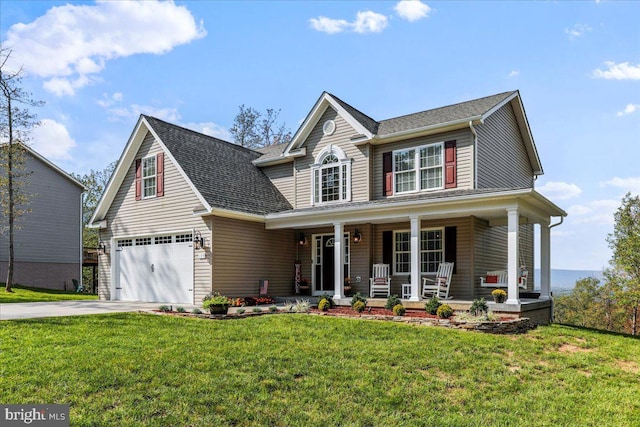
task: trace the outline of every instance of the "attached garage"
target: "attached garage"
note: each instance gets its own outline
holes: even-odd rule
[[[173,234],[120,239],[116,241],[115,272],[115,300],[173,303],[180,304],[193,304],[194,262],[193,239],[191,234]]]

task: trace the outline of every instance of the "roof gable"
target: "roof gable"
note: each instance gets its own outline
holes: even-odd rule
[[[194,192],[208,213],[216,208],[226,210],[261,215],[291,208],[290,204],[277,190],[262,171],[251,163],[262,154],[228,142],[168,123],[154,117],[141,115],[125,147],[114,172],[97,207],[91,222],[96,223],[103,220],[139,151],[147,132],[151,132],[167,156]]]

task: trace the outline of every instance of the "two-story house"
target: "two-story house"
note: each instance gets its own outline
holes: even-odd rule
[[[309,278],[312,294],[328,293],[343,300],[345,278],[350,277],[352,292],[368,293],[372,264],[383,263],[390,266],[392,294],[401,294],[401,284],[410,284],[409,301],[420,301],[421,278],[435,275],[440,262],[455,262],[450,294],[457,300],[469,300],[490,294],[492,288],[479,280],[488,271],[502,269],[508,271],[508,306],[522,307],[518,290],[519,272],[524,268],[533,271],[535,224],[540,226],[541,301],[549,299],[550,231],[553,216],[562,219],[566,213],[534,190],[535,178],[543,172],[519,93],[514,91],[386,120],[377,121],[328,92],[321,95],[290,142],[255,151],[142,115],[126,146],[92,221],[107,249],[99,264],[101,298],[200,304],[202,297],[213,290],[231,296],[256,295],[259,280],[268,279],[270,295],[293,295],[294,266],[297,260],[303,277]],[[527,286],[531,290],[534,283],[530,274]]]

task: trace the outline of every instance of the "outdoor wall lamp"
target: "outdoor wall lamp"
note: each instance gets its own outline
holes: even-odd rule
[[[304,246],[307,244],[307,240],[305,234],[302,232],[300,232],[298,238],[298,242],[299,246]]]
[[[194,241],[195,249],[204,249],[204,240],[200,232],[199,231],[195,231],[194,236]]]
[[[97,250],[98,255],[103,255],[107,252],[107,248],[105,243],[102,241],[100,241],[98,245]]]
[[[356,228],[354,233],[354,237],[353,240],[355,244],[361,243],[362,237],[358,229],[359,228]]]

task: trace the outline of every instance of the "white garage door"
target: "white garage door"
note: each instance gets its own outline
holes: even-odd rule
[[[117,300],[193,304],[193,251],[191,234],[179,234],[137,238],[119,240],[116,255],[117,275],[115,296]]]

